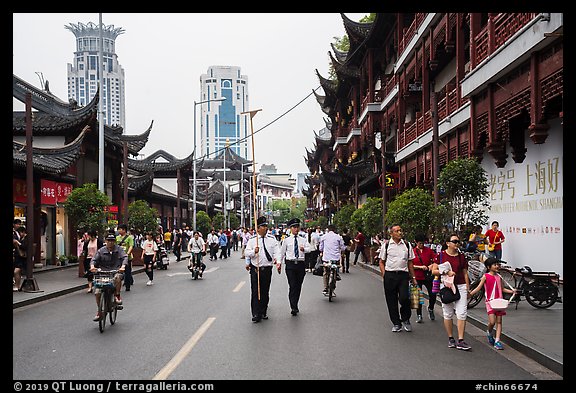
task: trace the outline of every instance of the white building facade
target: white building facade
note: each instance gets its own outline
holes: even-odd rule
[[[242,158],[251,159],[250,116],[240,114],[249,110],[248,81],[247,76],[241,74],[240,66],[210,66],[206,74],[202,74],[200,78],[201,88],[201,101],[206,101],[225,98],[225,101],[207,102],[200,105],[201,143],[201,153],[208,158],[213,158],[215,154],[226,146],[227,140],[231,149]]]
[[[70,31],[76,36],[76,47],[73,64],[67,63],[68,98],[76,101],[79,106],[84,106],[92,100],[98,90],[99,71],[98,63],[100,44],[100,32],[99,25],[89,22],[88,24],[78,23],[70,23],[64,27]],[[118,62],[117,54],[115,52],[115,40],[119,35],[124,33],[124,29],[110,25],[103,25],[102,31],[103,43],[103,76],[101,97],[104,111],[103,123],[109,126],[121,126],[125,129],[126,125],[125,106],[125,79],[124,70]]]

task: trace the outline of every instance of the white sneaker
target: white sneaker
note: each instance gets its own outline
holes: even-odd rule
[[[153,284],[153,283],[150,279],[146,284],[148,286],[154,285]]]

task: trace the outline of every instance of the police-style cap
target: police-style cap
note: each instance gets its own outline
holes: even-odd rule
[[[262,216],[257,219],[257,225],[260,226],[268,226],[268,224],[266,218],[267,217]]]
[[[114,233],[109,232],[106,237],[105,240],[113,240],[115,241],[116,239],[116,235],[115,237]]]
[[[288,221],[287,225],[290,227],[296,226],[300,226],[300,220],[298,218],[294,218],[289,221]]]

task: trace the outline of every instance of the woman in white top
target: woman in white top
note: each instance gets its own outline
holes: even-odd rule
[[[195,231],[192,238],[188,244],[188,251],[191,255],[190,261],[188,267],[190,269],[196,264],[201,265],[201,272],[199,273],[199,277],[202,277],[203,272],[207,266],[201,261],[206,252],[206,244],[203,238],[199,236],[199,232]]]
[[[153,285],[153,264],[155,263],[158,247],[156,241],[154,240],[152,232],[146,232],[146,240],[142,241],[143,256],[143,260],[145,267],[145,271],[149,279],[146,285],[149,286]]]

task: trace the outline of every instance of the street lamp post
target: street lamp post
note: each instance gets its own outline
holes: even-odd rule
[[[194,101],[194,139],[193,162],[193,230],[195,231],[197,230],[196,225],[197,225],[196,216],[196,209],[197,211],[196,202],[196,122],[197,124],[196,117],[196,107],[197,105],[209,102],[214,102],[223,101],[227,98],[223,97],[216,99],[210,100],[210,99],[198,102]]]
[[[252,165],[252,162],[246,162],[248,163],[241,164],[241,181],[240,185],[241,189],[240,193],[241,195],[241,227],[245,227],[244,212],[244,195],[243,176],[244,170],[243,168],[248,165]]]

